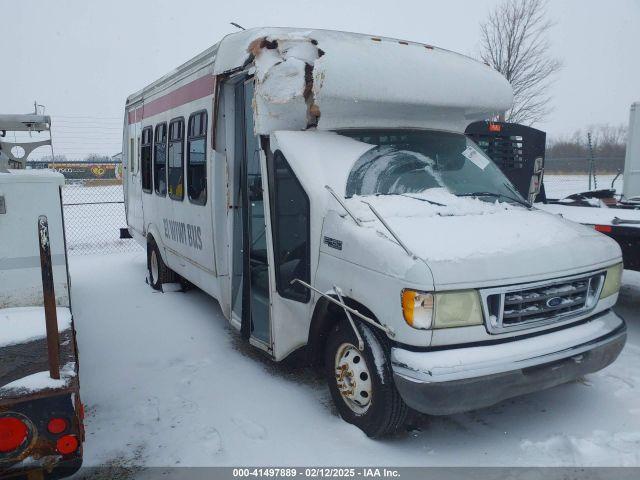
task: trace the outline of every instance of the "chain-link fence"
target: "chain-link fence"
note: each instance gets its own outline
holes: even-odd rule
[[[66,181],[62,191],[67,246],[70,254],[114,253],[141,249],[138,243],[131,239],[120,239],[120,228],[126,227],[122,182],[118,173],[120,164],[116,162],[112,163],[91,164],[78,163],[56,164],[49,166],[65,174]],[[113,175],[105,175],[109,171]]]
[[[624,157],[612,157],[591,159],[584,157],[575,158],[546,158],[545,165],[544,183],[546,192],[548,198],[563,198],[575,193],[584,192],[590,190],[615,188],[617,194],[622,193],[623,179],[622,172],[624,165]],[[592,169],[591,181],[589,173]]]

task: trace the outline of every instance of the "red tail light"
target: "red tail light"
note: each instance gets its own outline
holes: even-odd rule
[[[57,440],[56,444],[56,448],[59,453],[63,455],[73,454],[78,448],[79,445],[78,440],[75,435],[65,435]]]
[[[608,225],[595,225],[595,230],[600,231],[598,232],[608,233],[612,232],[612,227]]]
[[[15,451],[25,443],[28,435],[28,426],[21,420],[14,417],[0,417],[0,453],[7,453]]]
[[[56,435],[64,433],[68,427],[68,422],[63,418],[52,418],[48,423],[47,428],[50,433]]]

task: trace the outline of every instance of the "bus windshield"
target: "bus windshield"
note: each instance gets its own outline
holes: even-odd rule
[[[348,177],[345,197],[373,195],[396,195],[421,193],[432,188],[444,188],[456,196],[473,196],[490,201],[500,200],[527,205],[527,203],[495,164],[475,143],[462,134],[438,131],[414,130],[352,130],[339,132],[340,134],[376,146],[363,154],[355,163]]]

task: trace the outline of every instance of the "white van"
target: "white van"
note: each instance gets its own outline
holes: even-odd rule
[[[431,415],[449,414],[487,406],[510,397],[560,384],[607,366],[618,356],[626,340],[626,323],[611,310],[618,298],[622,268],[620,249],[615,242],[597,232],[532,208],[481,150],[462,133],[470,122],[491,117],[511,106],[512,91],[507,81],[490,67],[466,57],[424,44],[343,32],[270,28],[237,32],[127,99],[123,143],[128,231],[148,249],[149,280],[154,289],[181,276],[216,298],[229,321],[251,343],[278,362],[295,353],[324,368],[333,398],[342,417],[372,436],[387,434],[403,422],[409,407]]]

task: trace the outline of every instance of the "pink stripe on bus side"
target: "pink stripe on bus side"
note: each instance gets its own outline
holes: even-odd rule
[[[206,75],[178,88],[171,92],[135,110],[128,113],[128,123],[133,123],[138,122],[145,118],[161,113],[201,98],[205,97],[214,93],[215,77],[210,75]]]

